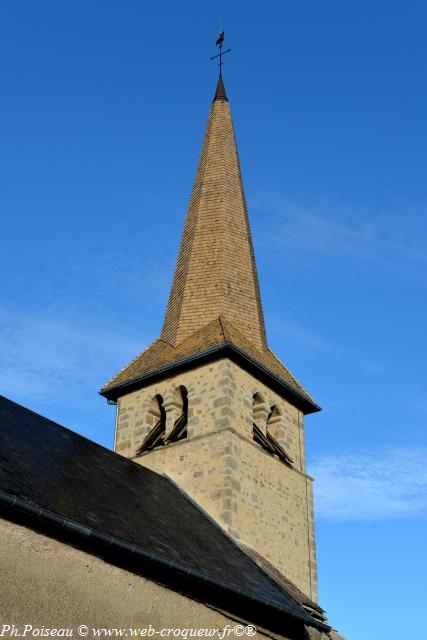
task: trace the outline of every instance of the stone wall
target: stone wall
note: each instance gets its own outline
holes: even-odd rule
[[[303,414],[292,405],[230,360],[224,359],[169,378],[122,397],[118,403],[116,451],[158,472],[167,474],[234,538],[255,549],[313,600],[317,599],[317,583],[311,479],[305,473]],[[157,394],[161,396],[166,410],[168,431],[180,413],[178,389],[184,386],[188,394],[188,438],[136,456],[136,452],[155,421],[152,411],[152,401]],[[267,452],[253,440],[252,428],[254,419],[264,434],[268,428],[293,460],[292,469]]]

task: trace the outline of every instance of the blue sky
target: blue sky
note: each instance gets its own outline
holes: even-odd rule
[[[424,2],[232,2],[65,2],[20,0],[0,4],[1,105],[0,204],[1,221],[0,392],[107,446],[112,446],[114,411],[96,393],[103,383],[159,334],[217,69],[209,60],[221,18],[232,54],[227,57],[224,76],[232,106],[253,232],[270,345],[323,406],[323,411],[306,419],[308,459],[315,483],[320,602],[349,640],[414,637],[421,628],[426,569],[427,453],[426,337],[427,231],[426,131],[427,85],[425,81],[427,9]]]

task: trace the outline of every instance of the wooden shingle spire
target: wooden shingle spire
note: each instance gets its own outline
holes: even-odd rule
[[[231,113],[222,77],[220,76],[210,111],[202,150],[185,223],[174,278],[161,335],[162,339],[174,345],[178,345],[213,320],[221,317],[231,322],[257,349],[262,350],[266,347],[266,337],[256,267]]]
[[[256,267],[231,113],[223,81],[220,74],[209,116],[204,141],[180,245],[176,268],[161,335],[108,382],[101,390],[101,394],[114,401],[124,394],[150,381],[209,359],[224,357],[234,358],[243,366],[257,371],[257,375],[274,379],[285,394],[290,394],[295,405],[307,413],[320,409],[305,390],[268,347],[266,336]]]

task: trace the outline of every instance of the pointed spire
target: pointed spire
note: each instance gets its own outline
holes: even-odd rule
[[[208,120],[202,152],[194,184],[181,242],[174,278],[161,335],[162,339],[174,345],[179,344],[211,321],[221,316],[232,323],[257,349],[264,350],[267,346],[257,273],[230,107],[226,95],[222,77],[220,76]]]
[[[220,100],[228,102],[228,100],[223,80],[222,75],[220,75],[218,79],[218,81],[215,94],[214,99],[213,101]]]
[[[269,349],[266,337],[254,254],[230,108],[220,74],[214,100],[211,105],[203,146],[184,227],[174,278],[163,325],[161,336],[135,358],[108,382],[101,391],[102,395],[113,401],[161,376],[167,376],[188,366],[196,366],[213,358],[230,358],[261,380],[268,379],[297,407],[307,414],[320,409],[289,371]]]

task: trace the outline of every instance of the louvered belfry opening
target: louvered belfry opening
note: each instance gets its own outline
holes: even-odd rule
[[[187,438],[188,409],[188,395],[187,390],[182,385],[178,390],[181,396],[182,402],[182,412],[178,419],[175,422],[170,434],[165,440],[165,444],[181,440]]]
[[[292,466],[293,461],[289,457],[283,448],[275,439],[272,435],[267,432],[267,436],[266,437],[254,422],[253,425],[253,437],[254,441],[261,445],[265,450],[272,454],[277,456],[280,460],[289,466]]]
[[[149,412],[151,420],[156,417],[155,424],[146,436],[137,451],[137,455],[155,448],[164,444],[164,440],[166,428],[166,412],[163,403],[163,397],[158,393],[153,399],[150,406]]]
[[[289,466],[292,466],[293,461],[287,453],[284,448],[276,439],[269,430],[269,421],[277,412],[277,407],[273,406],[267,411],[264,400],[258,392],[253,395],[253,415],[254,419],[253,426],[253,439],[267,451],[276,456],[283,462]],[[255,422],[263,413],[266,414],[266,419],[264,423],[265,433],[263,431]]]
[[[139,455],[147,451],[187,438],[188,406],[188,394],[185,387],[181,386],[177,390],[181,403],[181,412],[179,416],[175,421],[169,434],[166,433],[167,423],[167,414],[162,396],[158,393],[152,400],[149,411],[149,419],[153,416],[157,418],[155,425],[151,428],[138,449],[135,455]]]

